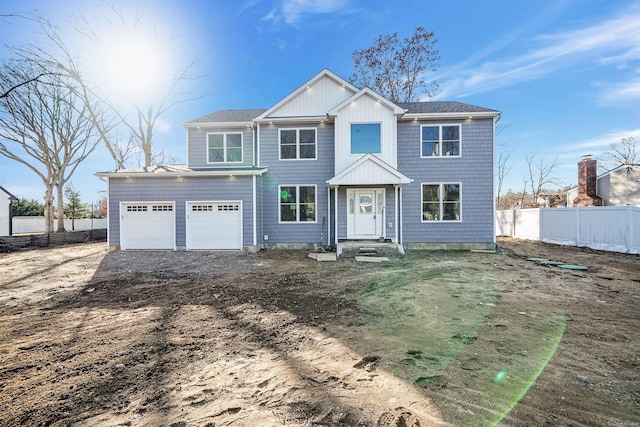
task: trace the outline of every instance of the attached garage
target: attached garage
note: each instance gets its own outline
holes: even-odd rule
[[[206,202],[199,201],[195,202],[187,202],[186,207],[186,249],[191,250],[224,249],[238,250],[242,248],[242,203],[238,201],[220,201]]]
[[[120,240],[122,250],[145,249],[152,250],[156,249],[173,250],[176,248],[175,237],[175,207],[173,202],[128,202],[120,204]]]

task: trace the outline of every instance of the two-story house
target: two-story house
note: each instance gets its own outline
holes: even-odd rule
[[[109,223],[108,240],[111,249],[258,249],[268,247],[312,247],[316,245],[332,245],[345,240],[383,239],[408,246],[422,248],[491,248],[495,242],[494,223],[494,125],[501,112],[458,102],[419,102],[395,104],[368,88],[360,89],[328,70],[323,70],[273,106],[265,110],[231,110],[219,111],[185,123],[187,134],[187,165],[121,170],[97,174],[108,179]]]

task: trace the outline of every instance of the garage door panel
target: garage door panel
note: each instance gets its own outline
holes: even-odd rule
[[[121,208],[121,243],[122,249],[175,249],[175,222],[174,207],[172,203],[126,203]]]
[[[241,249],[242,245],[242,215],[241,204],[238,202],[191,202],[187,204],[187,216],[186,220],[187,234],[187,249]]]

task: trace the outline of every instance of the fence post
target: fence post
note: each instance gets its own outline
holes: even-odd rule
[[[538,239],[539,241],[543,241],[543,225],[544,209],[546,208],[539,208],[538,213],[539,228]]]
[[[633,222],[632,211],[632,206],[631,204],[627,204],[627,216],[628,226],[627,228],[628,234],[627,253],[631,253],[631,249],[635,247],[634,244]],[[624,239],[627,240],[627,238]]]
[[[516,237],[516,218],[517,216],[516,211],[517,213],[515,206],[512,210],[512,220],[511,229],[512,227],[511,233],[511,237],[514,238]]]
[[[579,213],[580,207],[576,205],[575,210],[576,208],[576,246],[580,247],[580,215]]]

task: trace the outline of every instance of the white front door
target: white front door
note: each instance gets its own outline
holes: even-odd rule
[[[347,192],[347,238],[354,239],[368,239],[384,237],[385,194],[384,189],[348,189]]]

